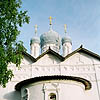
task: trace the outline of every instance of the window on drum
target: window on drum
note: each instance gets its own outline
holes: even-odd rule
[[[49,96],[49,100],[56,100],[56,94],[54,93],[50,93]]]
[[[24,91],[22,98],[22,100],[29,100],[29,89],[27,87]]]

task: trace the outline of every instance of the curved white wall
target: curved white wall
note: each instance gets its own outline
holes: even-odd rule
[[[28,96],[29,96],[28,100],[50,100],[49,96],[51,92],[52,93],[56,94],[56,100],[86,100],[85,92],[85,88],[84,85],[78,82],[73,81],[69,81],[59,80],[55,81],[51,80],[53,81],[45,81],[31,84],[26,86],[21,89],[21,95],[23,98],[24,90],[27,88],[29,91]],[[20,99],[23,100],[25,99]]]

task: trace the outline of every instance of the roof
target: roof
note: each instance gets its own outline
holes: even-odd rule
[[[40,38],[35,36],[35,37],[30,40],[30,45],[34,43],[36,43],[40,44]]]
[[[61,40],[59,34],[51,29],[49,31],[45,33],[40,36],[40,39],[41,43],[40,41],[41,47],[47,44],[57,44],[59,47],[60,45]]]
[[[22,54],[28,57],[33,61],[35,62],[37,60],[35,58],[26,52],[22,52]]]
[[[70,81],[68,80],[75,81],[81,83],[85,86],[85,90],[87,90],[91,89],[91,83],[87,80],[83,78],[70,76],[63,76],[60,75],[56,76],[44,76],[32,78],[22,81],[17,84],[16,83],[15,89],[18,91],[20,91],[21,88],[26,85],[37,82],[44,81],[57,80],[63,80]]]
[[[41,55],[36,58],[35,58],[29,54],[25,52],[22,53],[27,56],[31,59],[31,60],[35,62],[41,58],[45,55],[47,54],[51,54],[55,56],[61,60],[62,61],[63,61],[75,54],[75,53],[82,52],[91,56],[99,60],[100,60],[100,56],[97,54],[90,51],[86,49],[81,46],[80,47],[71,53],[64,57],[56,52],[54,51],[50,48],[45,52],[41,54]]]
[[[65,56],[64,60],[75,54],[75,53],[82,52],[91,56],[95,58],[100,60],[100,56],[99,55],[88,50],[82,47],[82,44],[80,47],[71,53],[66,56]]]
[[[42,57],[47,54],[51,54],[55,56],[61,60],[63,61],[64,59],[64,57],[60,55],[56,52],[54,51],[49,47],[49,49],[45,52],[41,54],[41,55],[36,58],[36,60],[38,60]]]
[[[62,45],[67,42],[70,42],[72,45],[72,41],[70,37],[68,36],[64,36],[62,39]]]

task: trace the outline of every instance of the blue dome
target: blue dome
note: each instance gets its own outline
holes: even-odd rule
[[[61,40],[59,34],[51,29],[49,31],[45,33],[40,36],[41,46],[41,47],[45,45],[46,44],[55,44],[59,46],[60,48],[60,42]]]
[[[67,42],[70,42],[72,44],[71,38],[67,36],[65,37],[63,37],[62,40],[62,45]]]
[[[40,41],[39,37],[35,37],[31,39],[30,44],[35,43],[40,43]]]

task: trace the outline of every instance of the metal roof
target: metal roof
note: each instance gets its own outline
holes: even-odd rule
[[[81,83],[85,86],[85,90],[88,90],[92,88],[90,87],[92,87],[90,82],[87,80],[83,78],[71,76],[65,76],[57,75],[59,76],[54,75],[56,76],[44,76],[32,78],[22,81],[16,84],[15,89],[18,91],[20,91],[23,86],[33,83],[43,81],[57,80],[61,80],[70,81],[68,80],[75,81]]]
[[[40,36],[40,39],[41,43],[40,41],[41,47],[47,44],[55,44],[59,46],[60,46],[61,39],[60,38],[59,34],[51,29],[49,31],[45,33]]]
[[[75,54],[75,53],[82,52],[95,58],[99,60],[100,60],[100,56],[97,54],[90,51],[86,49],[81,46],[80,47],[71,53],[64,57],[56,52],[54,51],[50,48],[46,51],[36,58],[35,58],[29,54],[25,52],[22,53],[24,54],[29,57],[29,58],[35,62],[45,55],[48,54],[52,54],[60,59],[62,60],[60,61],[63,61]]]

